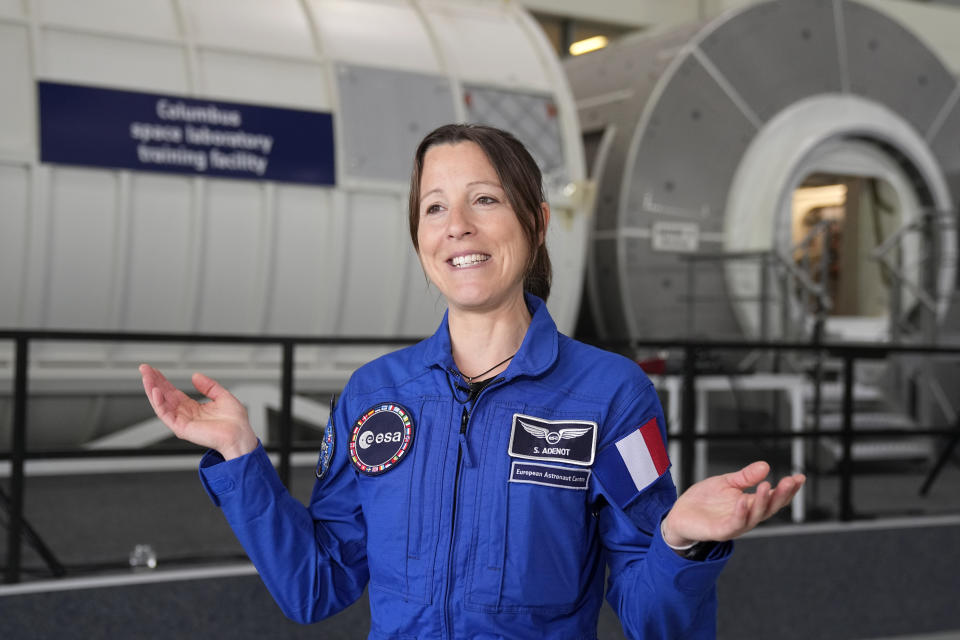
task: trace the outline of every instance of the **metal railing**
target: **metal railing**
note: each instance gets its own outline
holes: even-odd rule
[[[15,346],[13,367],[11,441],[9,453],[0,452],[0,460],[10,460],[10,493],[8,497],[0,495],[0,506],[7,506],[8,524],[5,583],[19,583],[21,567],[21,548],[24,535],[37,538],[24,519],[24,465],[27,459],[74,459],[109,456],[139,457],[146,456],[184,455],[184,448],[66,450],[27,451],[27,411],[30,343],[42,341],[111,342],[216,344],[278,346],[281,350],[280,384],[279,445],[264,445],[267,451],[279,454],[278,474],[285,485],[290,487],[291,454],[295,451],[308,451],[314,448],[294,447],[292,440],[292,412],[294,389],[294,359],[296,346],[349,346],[372,345],[387,347],[411,344],[417,341],[409,338],[355,337],[319,337],[263,336],[103,332],[86,331],[0,330],[0,341],[13,341]],[[41,544],[37,550],[45,559],[55,575],[59,573],[54,556]]]
[[[856,439],[876,437],[955,436],[960,430],[960,422],[946,428],[853,430],[854,395],[854,370],[857,360],[886,358],[895,354],[930,354],[960,356],[960,347],[859,344],[817,344],[794,342],[650,340],[603,344],[604,347],[631,354],[661,349],[679,349],[683,354],[680,422],[681,490],[694,483],[694,445],[699,440],[717,441],[762,439],[815,441],[825,437],[839,437],[843,447],[838,466],[840,475],[839,520],[852,520],[855,516],[852,497],[853,476],[852,445]],[[734,433],[696,433],[696,378],[702,374],[697,365],[704,354],[756,350],[775,352],[822,352],[843,362],[842,428],[839,433],[824,434],[818,430],[779,432],[744,430]],[[290,486],[291,454],[296,451],[316,451],[316,446],[298,447],[293,444],[292,411],[294,391],[294,358],[298,346],[356,346],[361,345],[398,346],[414,343],[413,339],[387,339],[376,337],[342,337],[338,338],[217,335],[22,330],[18,331],[0,331],[0,341],[12,341],[15,345],[13,374],[11,447],[8,453],[0,452],[0,460],[10,460],[10,497],[1,503],[9,511],[5,579],[9,584],[19,582],[21,570],[21,549],[24,538],[34,536],[24,519],[24,463],[28,460],[102,457],[106,455],[133,456],[183,455],[184,449],[56,450],[29,451],[27,445],[28,416],[27,411],[30,346],[34,341],[209,343],[278,346],[282,353],[280,368],[281,409],[278,417],[279,443],[265,447],[279,456],[278,472],[285,485]],[[50,558],[44,556],[56,576],[58,563],[50,552]]]

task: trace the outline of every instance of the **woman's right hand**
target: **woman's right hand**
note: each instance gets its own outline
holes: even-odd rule
[[[208,398],[211,402],[199,403],[176,388],[156,369],[143,363],[139,368],[147,397],[158,418],[179,438],[217,451],[227,460],[249,453],[257,447],[258,439],[249,423],[245,407],[230,393],[216,381],[200,373],[193,373],[192,382],[198,391]]]

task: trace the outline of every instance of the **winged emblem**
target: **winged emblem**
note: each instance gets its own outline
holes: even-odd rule
[[[556,444],[563,439],[572,439],[583,435],[591,431],[593,427],[575,428],[565,428],[558,431],[550,431],[545,427],[537,426],[518,419],[518,421],[525,431],[537,438],[545,439],[547,443],[552,445]]]

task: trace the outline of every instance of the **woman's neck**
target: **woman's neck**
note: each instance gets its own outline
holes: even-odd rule
[[[520,346],[532,319],[522,295],[509,304],[494,310],[477,312],[451,308],[448,315],[448,323],[453,359],[458,369],[464,376],[485,379],[496,375],[509,367],[509,360],[502,362],[515,354]]]

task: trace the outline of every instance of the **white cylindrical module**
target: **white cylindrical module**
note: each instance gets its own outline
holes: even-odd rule
[[[479,122],[510,129],[530,148],[543,170],[554,215],[548,238],[556,276],[549,306],[562,330],[571,331],[579,305],[588,225],[583,202],[584,163],[574,104],[558,59],[533,19],[513,1],[466,2],[425,0],[225,0],[34,0],[0,5],[0,153],[0,328],[56,329],[320,336],[416,337],[432,334],[445,308],[438,292],[427,284],[411,246],[405,214],[411,158],[418,139],[446,122]],[[138,93],[331,114],[335,183],[325,186],[41,162],[38,86],[46,83]],[[31,352],[30,445],[49,446],[88,441],[142,418],[145,404],[135,395],[138,361],[152,361],[181,385],[199,368],[228,382],[275,385],[280,355],[275,347],[61,343],[34,343]],[[339,389],[354,367],[387,348],[298,349],[298,389]],[[0,342],[0,441],[7,439],[12,344]]]
[[[579,110],[591,176],[597,183],[595,225],[588,260],[588,299],[598,333],[605,338],[749,337],[802,339],[809,335],[810,316],[802,317],[800,299],[813,296],[817,283],[796,257],[806,246],[795,235],[794,191],[824,175],[862,179],[882,194],[870,197],[891,202],[892,214],[848,222],[844,242],[858,242],[858,262],[839,265],[861,279],[848,278],[848,289],[859,288],[856,311],[835,310],[826,327],[836,338],[885,339],[911,330],[924,312],[942,322],[954,290],[956,204],[960,198],[960,84],[923,42],[890,17],[860,3],[844,0],[780,0],[753,4],[711,20],[656,34],[631,36],[602,51],[564,62]]]

